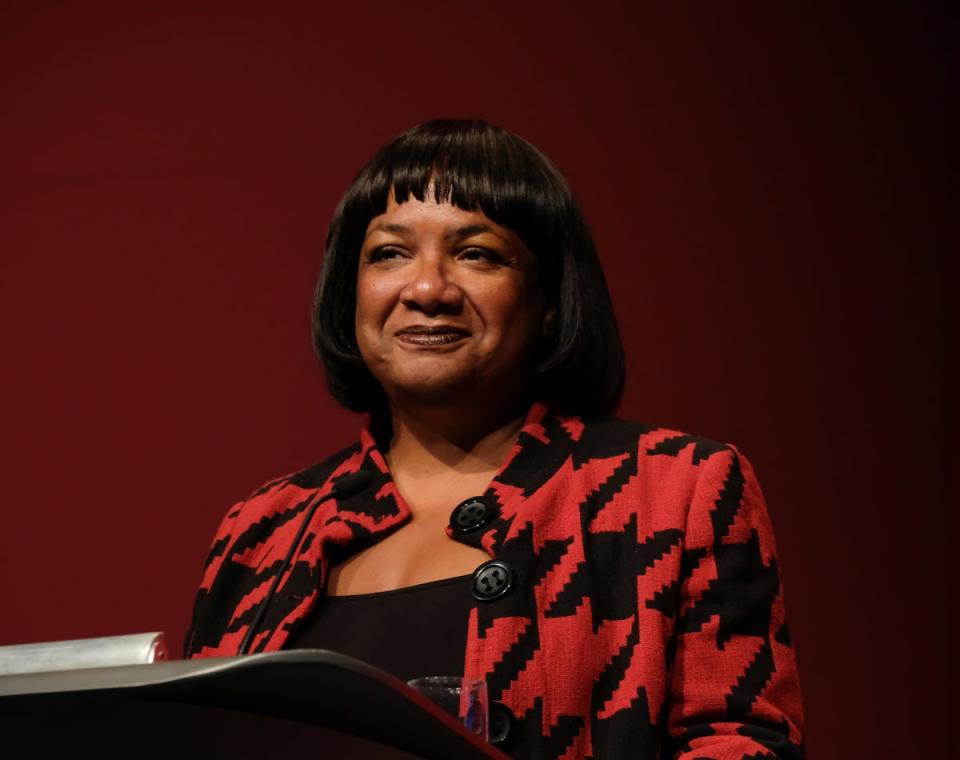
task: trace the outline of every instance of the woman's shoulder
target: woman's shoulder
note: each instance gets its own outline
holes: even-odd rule
[[[754,479],[752,466],[734,445],[669,427],[654,426],[607,414],[569,416],[547,413],[543,419],[543,441],[551,443],[546,448],[558,462],[569,455],[573,471],[580,471],[599,481],[605,481],[609,478],[628,490],[659,488],[690,496],[698,489],[707,492],[720,489],[727,480]],[[539,457],[531,456],[527,460],[528,469],[535,469]]]
[[[722,458],[738,455],[739,451],[733,445],[673,428],[649,425],[609,414],[574,415],[548,414],[544,417],[545,432],[551,428],[562,436],[569,439],[578,458],[589,457],[605,458],[619,454],[629,454],[643,460],[659,461],[663,459],[675,460],[697,467],[718,455]]]
[[[247,513],[255,512],[260,515],[284,508],[291,503],[300,501],[332,487],[332,482],[339,473],[354,471],[356,467],[351,466],[351,461],[359,458],[362,448],[361,442],[357,442],[330,455],[321,461],[301,469],[267,481],[253,490],[249,495],[235,506],[235,510],[243,509]]]
[[[555,417],[552,421],[549,416],[544,419],[546,440],[568,440],[567,451],[555,457],[568,463],[559,465],[592,487],[596,503],[616,505],[630,513],[632,503],[643,504],[661,515],[674,514],[678,526],[686,523],[685,513],[696,504],[698,512],[719,508],[734,514],[748,501],[753,510],[764,501],[751,464],[734,445],[668,427],[651,426],[610,415],[592,415],[580,417]],[[616,508],[606,517],[616,521]],[[536,464],[531,456],[527,465]],[[534,473],[537,467],[528,467]]]

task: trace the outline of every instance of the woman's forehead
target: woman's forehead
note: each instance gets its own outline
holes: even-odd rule
[[[432,193],[426,193],[423,201],[411,196],[403,202],[398,204],[392,191],[388,196],[384,212],[372,218],[367,225],[366,236],[375,232],[402,233],[414,233],[430,230],[468,230],[476,234],[485,231],[507,238],[515,238],[515,233],[491,219],[481,209],[469,210],[462,209],[447,201],[436,201]]]

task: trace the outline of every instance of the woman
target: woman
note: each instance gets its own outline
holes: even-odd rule
[[[318,645],[353,654],[406,678],[416,675],[461,673],[487,679],[500,746],[520,758],[701,757],[721,758],[802,757],[799,687],[783,607],[773,536],[751,465],[731,446],[614,418],[625,375],[621,343],[592,238],[564,179],[546,158],[521,138],[480,121],[438,120],[413,129],[383,147],[357,176],[332,219],[315,305],[314,335],[332,393],[346,408],[371,414],[358,443],[305,471],[266,484],[227,513],[208,559],[186,648],[190,657]],[[373,477],[369,487],[321,503],[341,477],[361,470]],[[263,601],[278,570],[280,580],[268,605]],[[304,518],[310,518],[301,543],[294,534]],[[286,570],[282,560],[293,545],[297,550]]]

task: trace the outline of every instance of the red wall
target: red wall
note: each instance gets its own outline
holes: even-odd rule
[[[869,12],[699,3],[680,13],[609,3],[553,3],[279,4],[25,2],[0,9],[0,475],[3,484],[2,643],[163,629],[179,644],[209,538],[226,507],[265,479],[311,463],[352,440],[360,423],[328,399],[308,342],[308,308],[328,218],[354,172],[381,142],[411,125],[433,117],[480,115],[525,135],[555,159],[574,186],[594,227],[631,359],[623,415],[737,443],[757,465],[777,530],[808,712],[810,748],[818,758],[940,756],[937,638],[945,605],[944,396],[943,11],[872,4]]]

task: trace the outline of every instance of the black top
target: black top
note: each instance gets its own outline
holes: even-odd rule
[[[298,630],[286,642],[285,649],[319,648],[331,650],[355,657],[395,675],[405,681],[421,676],[436,675],[462,676],[464,672],[465,649],[469,613],[475,602],[471,592],[471,575],[425,583],[389,591],[366,594],[324,597]]]

